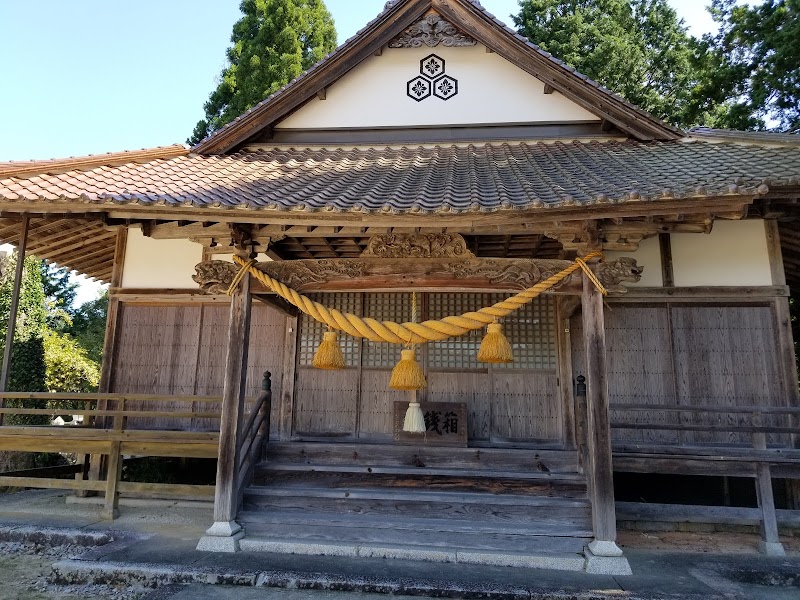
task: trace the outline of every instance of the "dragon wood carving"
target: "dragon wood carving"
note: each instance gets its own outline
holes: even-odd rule
[[[493,289],[499,291],[511,291],[529,288],[568,267],[572,262],[561,260],[514,259],[490,259],[470,258],[451,260],[421,258],[411,261],[400,259],[366,257],[357,259],[302,260],[260,263],[257,268],[299,292],[356,289],[408,289],[410,285],[420,288],[458,288]],[[612,293],[623,293],[627,290],[621,283],[639,281],[643,270],[633,258],[622,258],[598,264],[593,267],[603,285]],[[193,279],[207,294],[225,294],[238,270],[235,264],[223,261],[211,261],[198,264]],[[580,276],[575,274],[561,282],[554,290],[564,293],[580,293]]]
[[[370,238],[367,249],[361,254],[362,258],[474,258],[474,254],[468,250],[464,238],[459,234],[437,233],[439,234],[384,234],[376,235]]]

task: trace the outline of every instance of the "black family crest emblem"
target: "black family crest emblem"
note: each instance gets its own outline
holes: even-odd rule
[[[411,80],[407,84],[407,95],[415,101],[420,102],[432,96],[446,101],[458,94],[458,80],[446,74],[446,61],[433,53],[420,61],[420,75]]]

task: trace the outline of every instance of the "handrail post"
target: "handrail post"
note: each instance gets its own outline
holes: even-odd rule
[[[756,465],[756,488],[758,504],[762,512],[761,527],[761,533],[762,539],[759,545],[761,552],[769,556],[785,556],[785,550],[779,539],[779,533],[775,508],[770,465],[768,462],[758,461]],[[767,449],[766,438],[766,433],[762,431],[754,431],[752,437],[754,449],[763,451]],[[754,428],[763,427],[763,417],[762,412],[758,411],[752,414]]]
[[[269,439],[271,424],[272,394],[271,372],[268,371],[264,373],[262,381],[262,392],[265,396],[261,408],[261,413],[263,417],[262,423],[256,435],[264,435],[264,441],[259,449],[260,456],[263,460],[266,455],[266,450]]]

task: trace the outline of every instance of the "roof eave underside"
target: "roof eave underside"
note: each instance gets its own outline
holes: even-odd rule
[[[223,154],[236,149],[264,129],[269,127],[315,97],[321,91],[382,49],[388,42],[422,17],[432,7],[463,31],[491,50],[552,87],[567,98],[611,123],[640,141],[681,139],[686,134],[638,108],[567,66],[511,30],[480,6],[470,1],[458,0],[408,0],[396,3],[329,55],[289,84],[194,147],[192,151],[201,154]]]

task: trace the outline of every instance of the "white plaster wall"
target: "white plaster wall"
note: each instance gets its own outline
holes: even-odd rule
[[[636,259],[638,265],[644,268],[641,280],[635,283],[625,282],[621,285],[628,287],[662,287],[663,283],[661,257],[660,246],[658,236],[645,239],[641,242],[638,249],[634,252],[626,252],[608,251],[604,252],[606,260],[612,260],[623,257],[630,257]]]
[[[712,286],[772,286],[772,280],[765,228],[763,220],[753,219],[738,221],[716,221],[710,234],[671,234],[671,241],[675,285],[679,287]]]
[[[382,55],[369,58],[327,89],[325,100],[314,99],[277,125],[277,129],[311,129],[424,126],[508,123],[532,123],[586,121],[600,121],[598,117],[557,93],[544,94],[544,84],[496,54],[487,52],[483,45],[470,47],[445,47],[410,49],[385,49]],[[459,94],[445,101],[432,96],[419,102],[407,96],[407,82],[420,75],[420,60],[433,53],[445,60],[445,73],[458,80]]]
[[[123,270],[122,287],[127,288],[156,289],[197,289],[197,285],[192,279],[197,264],[202,261],[202,245],[186,240],[159,240],[145,237],[140,229],[129,229]]]

